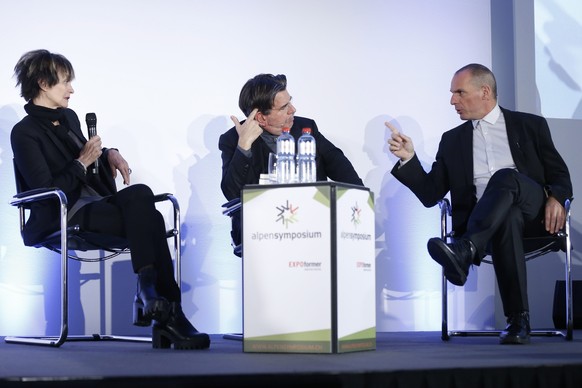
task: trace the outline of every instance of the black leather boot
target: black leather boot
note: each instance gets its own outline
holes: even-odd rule
[[[152,334],[152,340],[153,348],[169,348],[173,344],[175,349],[207,349],[210,345],[210,339],[208,335],[204,333],[200,333],[188,320],[184,314],[179,302],[172,302],[170,305],[170,314],[168,319],[165,323],[156,321],[154,322]]]
[[[150,326],[153,320],[163,322],[168,319],[170,311],[170,306],[168,301],[163,297],[159,296],[156,290],[156,270],[152,267],[145,267],[140,270],[138,274],[138,289],[134,300],[133,309],[133,323],[137,326]]]

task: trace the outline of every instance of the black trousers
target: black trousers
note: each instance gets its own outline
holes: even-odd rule
[[[155,206],[153,191],[148,186],[141,184],[136,184],[123,189],[113,195],[96,202],[89,203],[81,208],[71,219],[70,223],[79,225],[85,230],[109,234],[126,238],[129,244],[132,266],[136,273],[142,268],[152,264],[157,273],[157,281],[156,288],[159,294],[165,297],[170,301],[180,302],[181,298],[180,290],[175,280],[173,264],[166,237],[166,230],[164,218]]]
[[[491,178],[481,198],[477,203],[468,221],[467,231],[464,236],[470,239],[476,246],[478,253],[477,265],[486,254],[491,254],[505,315],[529,310],[527,291],[527,277],[523,237],[541,236],[547,233],[542,222],[544,218],[545,204],[545,197],[543,186],[513,169],[503,169],[496,172]]]

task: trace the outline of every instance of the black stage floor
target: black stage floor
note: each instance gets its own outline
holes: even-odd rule
[[[115,341],[67,342],[58,349],[31,345],[8,344],[0,337],[0,387],[74,387],[150,387],[155,386],[184,387],[375,387],[422,388],[487,387],[495,388],[532,387],[582,387],[582,331],[575,331],[573,342],[555,337],[533,337],[530,345],[499,345],[497,337],[456,337],[444,343],[437,332],[403,332],[377,333],[377,350],[342,354],[274,354],[242,353],[242,342],[224,339],[221,335],[212,335],[211,349],[200,351],[179,351],[171,349],[152,349],[151,344]]]

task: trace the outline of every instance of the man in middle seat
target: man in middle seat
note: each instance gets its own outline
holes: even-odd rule
[[[297,140],[301,135],[303,128],[310,128],[316,143],[316,158],[317,182],[330,180],[363,186],[363,182],[356,172],[353,166],[341,150],[324,137],[318,129],[314,120],[295,116],[296,109],[292,103],[292,98],[287,89],[286,75],[259,74],[246,82],[240,93],[238,105],[247,118],[241,123],[235,116],[231,116],[234,126],[219,137],[219,148],[222,153],[222,171],[221,190],[228,201],[240,197],[243,186],[247,184],[259,184],[260,173],[267,173],[269,153],[276,153],[276,140],[286,126],[291,129],[290,133]],[[241,243],[240,217],[237,213],[232,220],[232,241],[237,245]]]

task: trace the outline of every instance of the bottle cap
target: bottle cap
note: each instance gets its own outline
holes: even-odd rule
[[[311,133],[311,128],[307,127],[306,127],[302,129],[302,133]]]
[[[284,127],[282,130],[282,132],[290,132],[290,128],[288,127]]]

